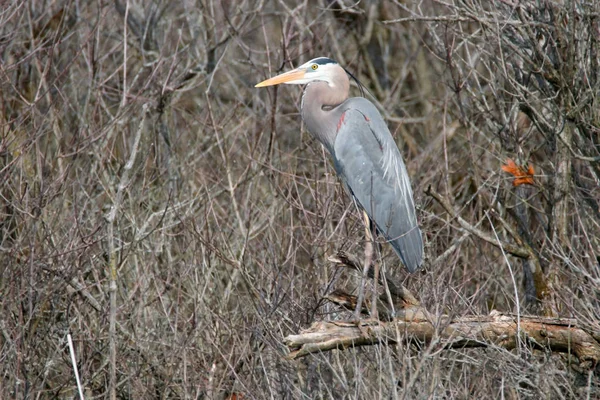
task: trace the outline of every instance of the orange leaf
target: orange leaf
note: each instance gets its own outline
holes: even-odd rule
[[[506,161],[506,164],[501,166],[502,170],[514,176],[515,178],[513,181],[513,186],[518,186],[522,184],[527,184],[534,185],[534,181],[533,179],[534,173],[534,169],[531,163],[526,171],[523,167],[517,165],[512,159],[508,158]]]

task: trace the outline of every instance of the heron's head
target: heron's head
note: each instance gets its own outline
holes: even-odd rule
[[[287,84],[307,84],[316,81],[322,81],[326,82],[332,87],[337,76],[346,76],[345,70],[335,61],[325,57],[319,57],[309,61],[295,69],[258,83],[255,87],[262,87],[276,85],[284,83]]]

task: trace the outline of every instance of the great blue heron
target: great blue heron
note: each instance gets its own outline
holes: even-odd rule
[[[400,152],[385,122],[375,106],[366,98],[349,98],[349,80],[347,71],[330,58],[320,57],[311,60],[297,68],[259,83],[255,87],[262,87],[280,84],[307,84],[302,98],[301,115],[310,133],[324,145],[332,156],[335,170],[353,198],[375,224],[378,230],[392,246],[409,272],[414,272],[421,266],[423,257],[423,242],[417,222],[410,181]]]

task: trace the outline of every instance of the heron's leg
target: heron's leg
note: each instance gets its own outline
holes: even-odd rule
[[[366,237],[365,252],[365,256],[363,269],[363,273],[361,279],[361,283],[359,287],[359,291],[356,308],[355,309],[355,318],[360,320],[360,316],[365,293],[364,292],[365,283],[367,278],[369,269],[373,258],[373,236],[370,231],[370,220],[366,213],[363,210],[363,216],[365,220],[365,231]],[[374,308],[376,313],[376,300],[373,305]],[[375,289],[374,296],[375,301],[376,299],[376,291]],[[375,277],[375,282],[377,281],[378,277]],[[378,268],[376,268],[376,273],[378,273]],[[375,317],[374,313],[370,317]]]
[[[374,271],[373,288],[371,308],[371,318],[377,320],[378,318],[378,310],[377,306],[378,300],[378,292],[377,287],[379,278],[380,270],[380,266],[379,261],[377,255],[381,251],[375,251],[376,227],[374,222],[370,220],[366,213],[364,213],[364,217],[368,223],[366,225],[366,234],[367,240],[371,245],[371,259],[374,266]],[[378,248],[380,247],[377,242]]]
[[[380,271],[380,267],[379,260],[375,260],[374,265],[374,270],[373,291],[372,295],[371,314],[371,318],[377,320],[378,320],[378,307],[377,309],[378,301],[378,283]]]

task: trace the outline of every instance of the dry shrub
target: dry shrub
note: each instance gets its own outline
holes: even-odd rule
[[[386,273],[407,284],[432,312],[456,315],[487,313],[494,308],[505,312],[548,312],[573,317],[598,332],[600,191],[598,77],[599,6],[593,1],[541,1],[523,5],[510,0],[425,2],[275,1],[117,2],[6,2],[0,15],[0,191],[1,396],[8,398],[63,398],[77,395],[66,337],[73,335],[79,371],[87,397],[154,398],[376,398],[572,398],[599,396],[595,373],[577,368],[575,360],[526,348],[511,352],[501,349],[444,351],[442,342],[425,347],[385,346],[334,352],[286,362],[281,338],[318,320],[349,317],[321,298],[334,288],[354,289],[359,280],[331,267],[325,257],[338,250],[361,254],[363,241],[362,220],[335,177],[323,148],[300,127],[300,89],[292,86],[259,91],[252,86],[264,78],[318,55],[330,56],[355,73],[371,91],[403,153],[412,179],[429,261],[424,271],[408,277],[386,245],[382,255]],[[467,232],[425,193],[430,186],[442,194],[464,220],[482,232],[531,250],[527,259],[506,255],[495,245]],[[535,168],[534,185],[512,186],[513,178],[500,170],[507,157]]]

